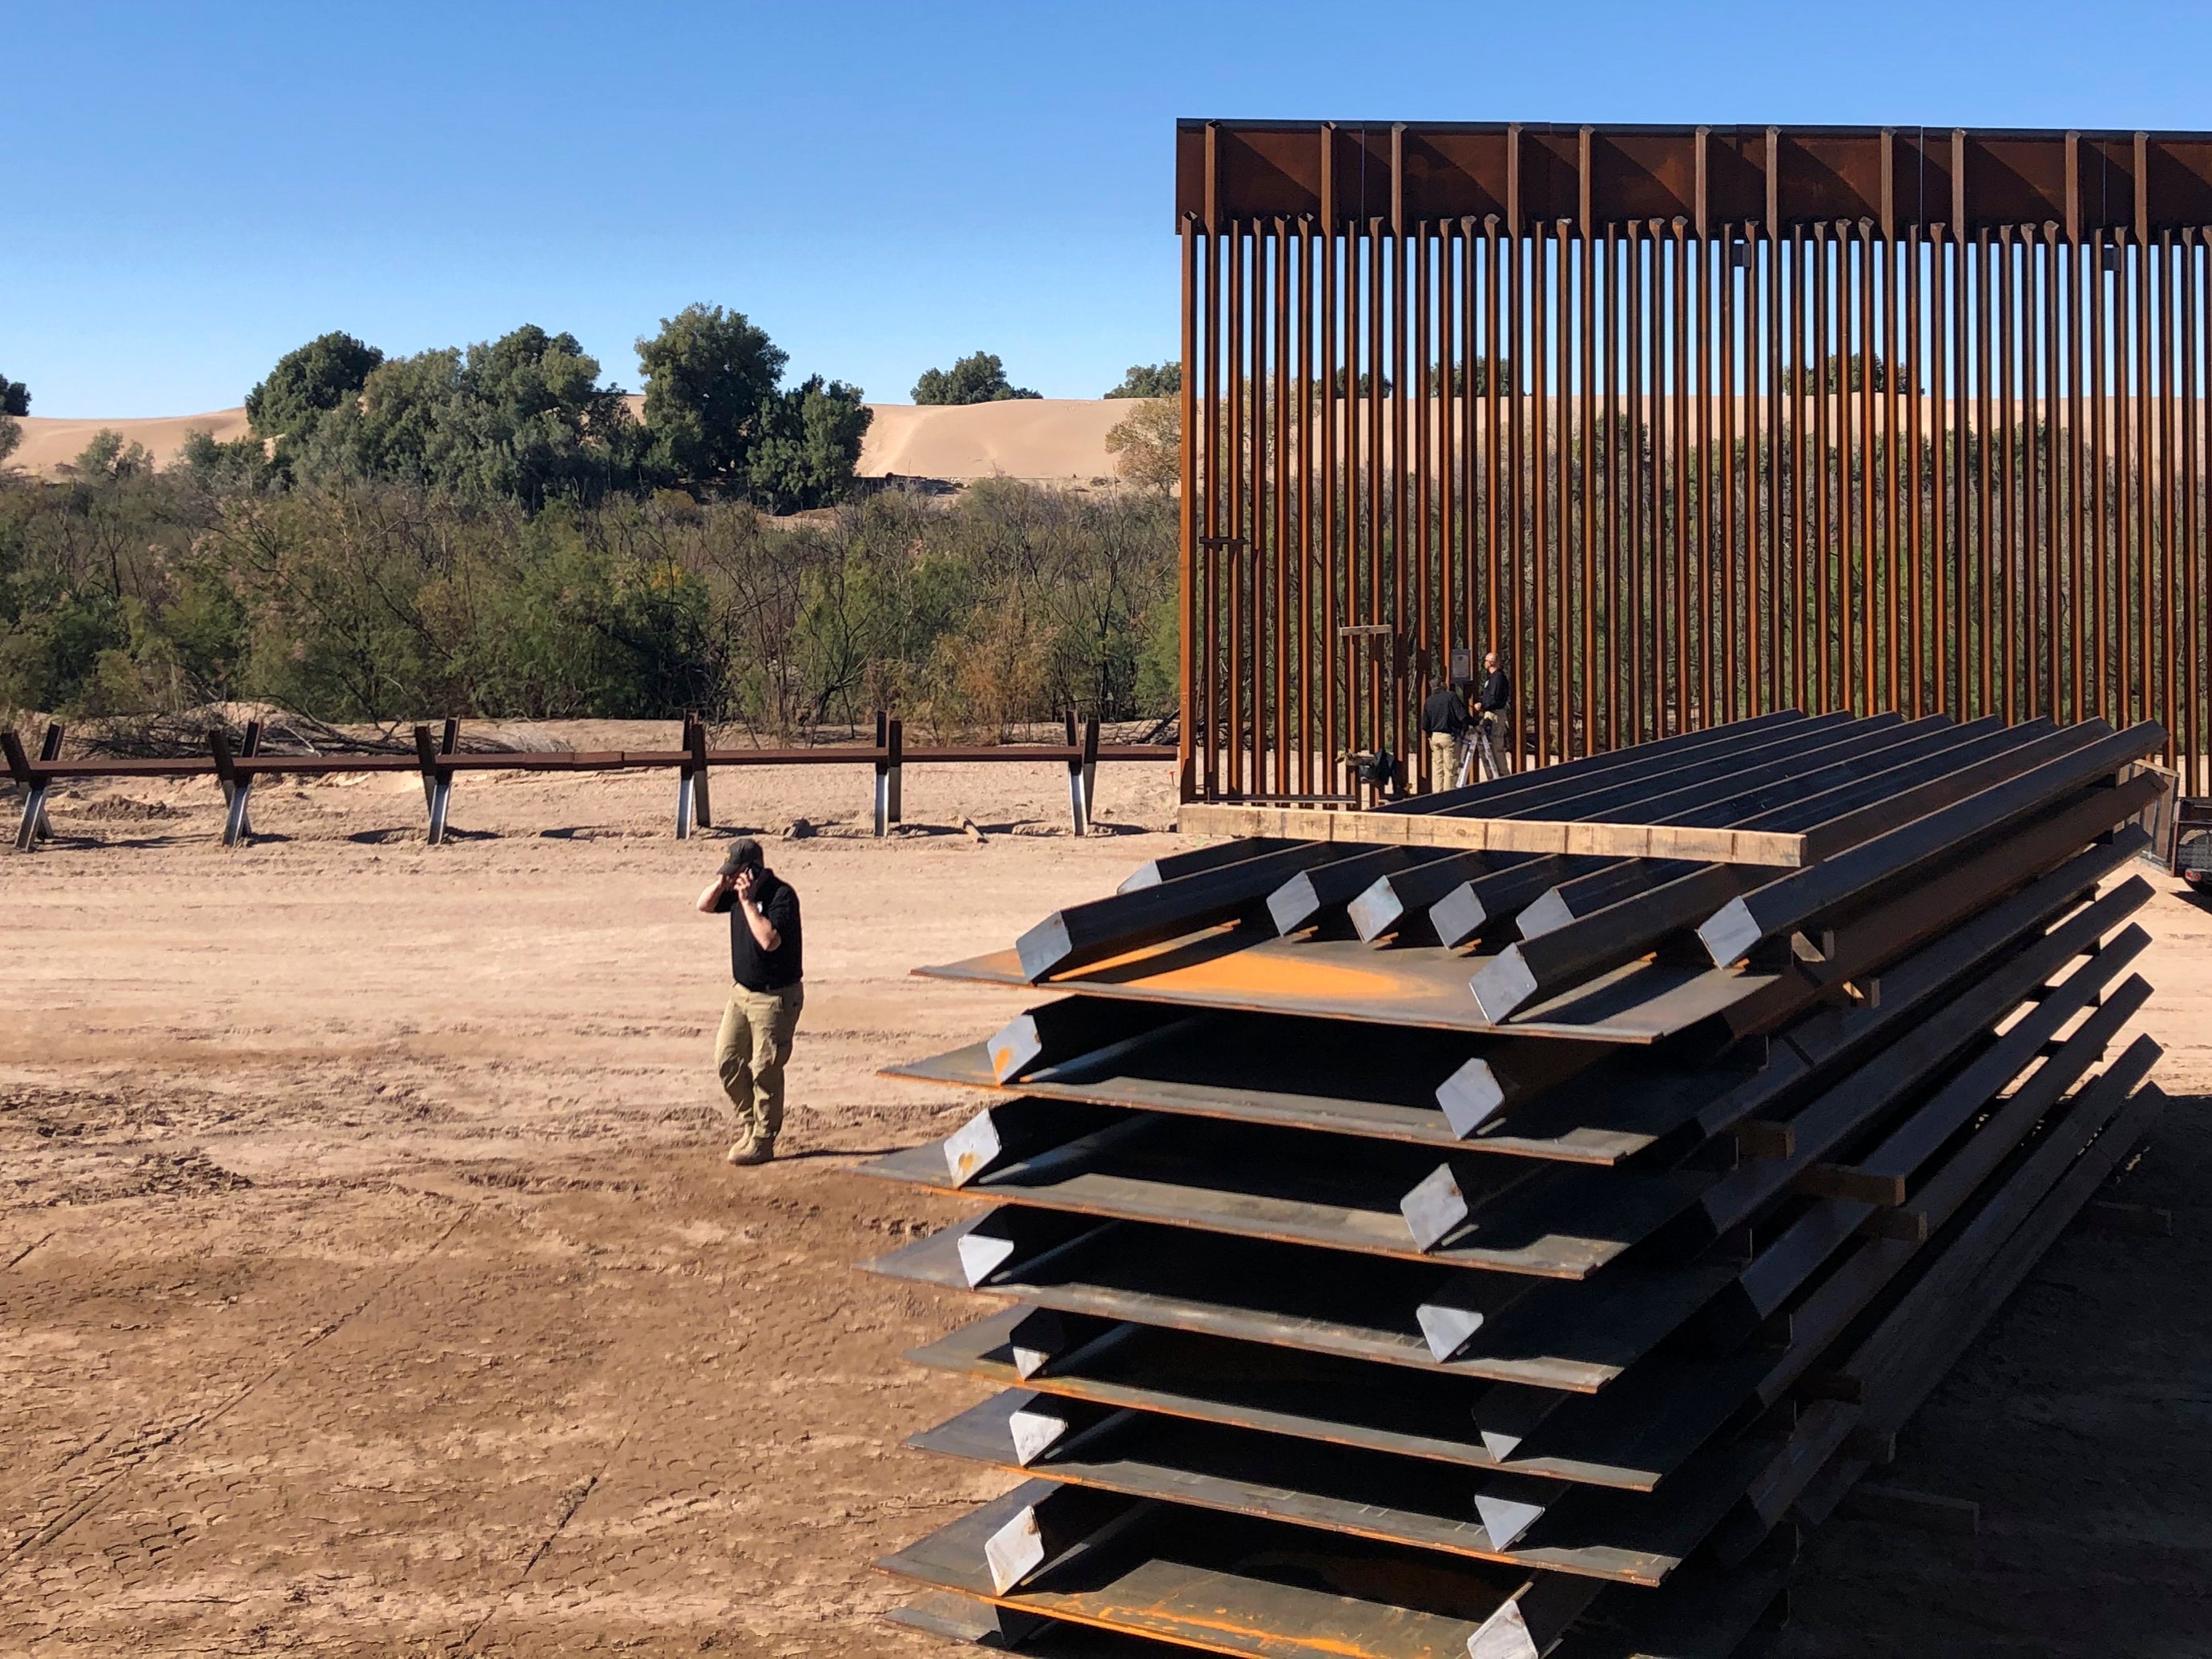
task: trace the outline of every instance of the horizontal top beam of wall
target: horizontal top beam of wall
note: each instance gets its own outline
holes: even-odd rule
[[[1869,222],[1887,236],[1939,227],[1954,236],[2019,226],[2075,241],[2212,227],[2212,134],[1915,128],[1645,127],[1530,124],[1293,123],[1187,120],[1177,123],[1176,217],[1216,231],[1237,221],[1307,220],[1337,228],[1377,223],[1394,232],[1443,221],[1493,218],[1511,233],[1564,222],[1577,230],[1678,219],[1701,235],[1753,226],[1774,235],[1816,222]]]

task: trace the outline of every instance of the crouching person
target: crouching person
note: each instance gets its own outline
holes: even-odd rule
[[[782,1120],[785,1071],[803,1002],[800,908],[795,890],[765,867],[762,847],[749,836],[732,842],[716,878],[701,895],[696,908],[704,914],[731,914],[732,988],[717,1036],[716,1065],[720,1084],[735,1109],[739,1133],[725,1156],[732,1164],[759,1164],[771,1159]]]

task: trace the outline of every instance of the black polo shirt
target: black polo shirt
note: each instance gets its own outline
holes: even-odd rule
[[[730,913],[732,931],[731,955],[733,981],[757,993],[780,990],[799,982],[802,977],[801,917],[799,899],[793,886],[763,868],[757,877],[754,896],[758,908],[779,935],[780,944],[772,952],[761,950],[733,890],[725,892],[715,908]]]
[[[1421,726],[1425,733],[1462,737],[1472,724],[1463,697],[1455,686],[1445,685],[1430,695],[1424,702],[1421,711]]]

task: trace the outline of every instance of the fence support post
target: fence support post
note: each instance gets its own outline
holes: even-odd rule
[[[227,808],[221,843],[228,848],[235,845],[240,833],[239,821],[243,809],[243,795],[226,732],[220,726],[209,730],[208,740],[219,786]]]
[[[709,784],[709,769],[707,726],[702,718],[694,713],[692,716],[688,745],[692,757],[692,800],[696,827],[702,829],[713,829]]]
[[[451,767],[440,764],[440,760],[454,753],[458,738],[458,720],[449,717],[445,723],[441,745],[434,749],[428,725],[416,725],[414,733],[428,815],[428,843],[434,846],[444,844],[453,776]]]
[[[1083,833],[1087,835],[1091,823],[1095,801],[1095,791],[1100,733],[1100,721],[1095,714],[1087,719],[1085,723],[1081,775],[1084,820]]]
[[[11,728],[0,730],[0,743],[11,776],[27,793],[15,844],[17,852],[33,851],[37,839],[52,834],[46,818],[45,804],[52,781],[35,771],[18,735]],[[46,750],[58,750],[59,726],[52,726],[42,750],[41,759],[56,758]]]
[[[233,848],[252,836],[249,811],[253,775],[237,771],[226,732],[220,727],[210,729],[210,741],[216,774],[228,805],[222,845]],[[248,758],[258,754],[263,729],[261,721],[252,720],[246,726],[240,757]]]
[[[880,709],[877,711],[877,756],[874,764],[875,774],[873,823],[874,833],[879,838],[887,836],[889,825],[900,821],[902,814],[902,722]]]
[[[260,756],[264,733],[264,723],[259,719],[248,721],[243,738],[240,758],[251,759]],[[250,839],[254,836],[247,808],[241,805],[238,814],[241,836]],[[240,775],[240,794],[242,799],[249,797],[257,775],[249,772]]]
[[[888,817],[893,824],[902,823],[902,757],[903,751],[902,720],[894,717],[889,720],[888,744],[890,753],[889,771]]]
[[[680,841],[690,838],[692,830],[696,798],[694,790],[694,714],[687,714],[684,718],[680,744],[684,757],[680,763],[674,831],[675,838]]]
[[[41,763],[61,760],[64,732],[63,723],[51,720],[42,738],[40,756]],[[36,836],[41,839],[52,840],[54,832],[44,805],[45,796],[42,793],[37,819]]]
[[[1086,835],[1089,824],[1091,797],[1095,781],[1099,726],[1095,716],[1085,720],[1079,749],[1077,715],[1070,709],[1064,718],[1066,745],[1071,752],[1066,762],[1073,833],[1079,837]]]

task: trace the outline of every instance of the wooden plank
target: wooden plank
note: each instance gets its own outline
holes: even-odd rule
[[[1674,739],[1619,752],[1641,760],[1571,788],[1533,789],[1526,795],[1437,807],[1434,797],[1385,810],[1419,810],[1487,817],[1609,819],[1627,810],[1654,817],[1645,804],[1662,799],[1681,804],[1701,783],[1747,773],[1764,763],[1788,757],[1858,724],[1850,716],[1832,715],[1798,720],[1780,732],[1747,721],[1729,729],[1744,733],[1743,741],[1672,753]],[[1362,939],[1374,941],[1388,933],[1420,933],[1436,922],[1439,901],[1493,872],[1479,854],[1462,853],[1378,879],[1350,902],[1349,915]],[[1479,902],[1466,924],[1441,943],[1460,945],[1489,921],[1510,914],[1519,902],[1509,896],[1528,884],[1522,880],[1489,883],[1471,896]],[[1570,865],[1551,857],[1542,866],[1553,882],[1591,867],[1589,860]],[[1528,864],[1544,855],[1498,854],[1495,859]],[[1548,781],[1574,771],[1577,763],[1542,773]]]
[[[1531,807],[1594,795],[1596,791],[1622,788],[1639,789],[1695,765],[1724,769],[1744,763],[1748,756],[1771,750],[1778,744],[1802,744],[1830,729],[1851,725],[1857,718],[1844,713],[1810,717],[1797,710],[1784,711],[1601,753],[1540,769],[1389,805],[1381,810],[1392,812],[1445,812],[1480,817],[1502,816],[1492,808],[1506,807],[1517,814]]]
[[[1788,1043],[1812,1059],[1862,1042],[1871,1024],[1901,997],[1923,998],[1997,951],[2058,920],[2129,860],[2145,837],[2131,825],[2104,842],[2065,857],[2071,837],[2056,837],[2041,848],[2004,847],[1850,921],[1823,943],[1833,946],[1820,963],[1794,960],[1790,969],[1728,1011],[1728,1027],[1738,1037],[1772,1033],[1788,1025]],[[1838,1002],[1836,992],[1878,969],[1881,1006]],[[1741,1121],[1717,1111],[1701,1120],[1715,1133]],[[2135,877],[2120,884],[2142,903],[2149,895],[2148,884]],[[1806,1011],[1823,1000],[1831,1004],[1807,1016]]]
[[[1741,959],[1767,940],[1808,927],[1838,909],[1874,900],[1955,860],[1961,850],[1986,840],[2002,844],[2012,831],[2036,827],[2032,819],[2055,817],[2051,810],[2159,744],[2164,733],[2154,723],[2144,722],[2124,732],[2084,741],[2069,753],[1820,861],[1731,901],[1699,927],[1698,934],[1717,965]],[[2112,799],[2130,814],[2155,792],[2154,781],[2140,778],[2112,792]]]
[[[2128,1098],[2157,1057],[2157,1045],[2145,1036],[2079,1097],[2080,1126],[2069,1120],[2061,1144],[2038,1152],[2071,1157],[2071,1163],[2023,1220],[2001,1194],[1897,1305],[1834,1381],[1865,1401],[1868,1425],[1877,1435],[1893,1437],[2027,1277],[2092,1195],[2148,1133],[2166,1100],[2155,1084]],[[1813,1525],[1826,1518],[1875,1459],[1848,1447],[1798,1505]],[[2040,1189],[2024,1170],[2018,1185]],[[2090,1133],[2096,1139],[2084,1152],[2078,1143]]]
[[[2062,968],[2069,957],[2123,923],[2141,898],[2124,886],[2064,921],[2036,943],[1923,1016],[1876,1055],[1790,1115],[1793,1150],[1790,1157],[1744,1163],[1717,1182],[1700,1200],[1701,1220],[1716,1236],[1747,1221],[1777,1197],[1799,1173],[1854,1137],[1869,1129],[2021,1004],[2033,988]]]
[[[1628,811],[1654,827],[1692,820],[1699,808],[1754,786],[1816,769],[1824,756],[1893,743],[1901,723],[1893,714],[1863,721],[1840,714],[1800,721],[1783,731],[1748,734],[1746,741],[1688,757],[1657,757],[1597,781],[1599,787],[1534,786],[1524,798],[1486,800],[1480,812],[1461,805],[1433,809],[1426,800],[1386,810],[1441,810],[1448,816],[1537,821],[1609,821]],[[1457,946],[1516,911],[1529,894],[1574,873],[1622,868],[1619,861],[1544,854],[1448,852],[1437,866],[1452,874],[1434,883],[1383,877],[1352,899],[1350,911],[1361,939],[1371,941],[1385,930],[1401,931],[1397,921],[1417,898],[1428,930],[1444,945]],[[1705,828],[1741,828],[1724,816],[1701,819]],[[1564,769],[1549,769],[1539,777],[1554,779]],[[1948,727],[1948,717],[1936,716],[1930,723]]]
[[[2130,925],[2115,936],[1942,1087],[1876,1147],[1854,1161],[1854,1174],[1888,1188],[1876,1202],[1903,1203],[1905,1181],[1960,1127],[1973,1119],[2014,1078],[2039,1060],[2057,1059],[2057,1053],[2045,1053],[2042,1045],[2057,1040],[2058,1031],[2107,992],[2109,985],[2150,945],[2149,935],[2138,925]],[[2136,980],[2124,1003],[2115,997],[2091,1020],[2091,1027],[2116,1031],[2119,1017],[2148,999],[2148,986]],[[2084,1060],[2076,1047],[2075,1062],[2085,1066],[2101,1054],[2101,1043],[2096,1054]]]
[[[2040,1200],[2026,1215],[1995,1202],[1977,1212],[1841,1368],[1864,1383],[1872,1406],[1869,1419],[1883,1428],[1897,1429],[2034,1265],[2049,1244],[2136,1143],[2163,1103],[2154,1090],[2128,1097],[2160,1054],[2155,1042],[2142,1037],[2079,1097],[2061,1132],[2038,1146],[2030,1163],[2051,1168]],[[2098,1157],[2081,1157],[2094,1134]],[[2038,1215],[2046,1218],[2045,1231],[2033,1224]]]
[[[1473,981],[1474,995],[1492,1018],[1504,1022],[1517,1007],[1643,956],[1675,933],[1692,928],[1723,902],[1779,873],[1748,866],[1659,866],[1629,863],[1563,884],[1530,905],[1518,921],[1523,942],[1508,948]],[[1936,728],[1860,753],[1729,805],[1763,806],[1763,815],[1737,821],[1741,829],[1793,830],[1825,836],[1827,850],[1839,850],[1977,787],[2006,766],[2021,769],[2021,751],[2032,745],[2021,728],[1989,729],[1987,722],[1954,729],[1946,721]]]
[[[2045,1131],[2071,1106],[2060,1097],[2101,1054],[2111,1036],[2141,1004],[2138,979],[2071,1035],[2063,1048],[2007,1097],[1932,1170],[1911,1170],[1919,1185],[1909,1211],[1827,1279],[1790,1314],[1794,1341],[1803,1337],[1815,1347],[1843,1327],[1936,1231],[1995,1178],[2040,1122]],[[1874,1203],[1855,1196],[1823,1200],[1802,1213],[1705,1312],[1707,1328],[1729,1336],[1743,1337],[1802,1289],[1830,1258],[1878,1218]],[[1794,1376],[1808,1356],[1793,1352],[1793,1358],[1777,1370]]]
[[[1946,754],[1978,752],[1994,744],[2017,747],[2026,738],[1987,720],[1960,728],[1942,714],[1907,724],[1891,715],[1813,735],[1826,739],[1676,787],[1645,789],[1627,801],[1604,801],[1603,808],[1632,805],[1642,821],[1655,826],[1813,834],[1831,816],[1864,805],[1888,788],[1876,773],[1894,775],[1912,761]],[[1516,922],[1522,939],[1534,939],[1604,906],[1695,871],[1735,882],[1719,899],[1778,874],[1774,867],[1702,865],[1683,860],[1620,860],[1585,863],[1576,874],[1559,866],[1558,884],[1521,910]],[[1449,928],[1441,906],[1431,917],[1443,943],[1455,945],[1471,937],[1484,917],[1473,914]],[[1511,907],[1485,901],[1484,909],[1498,914]],[[1470,884],[1467,896],[1484,899],[1480,883]],[[1632,947],[1611,966],[1644,953]],[[1611,810],[1596,810],[1589,817],[1613,817]]]
[[[1791,833],[1618,823],[1453,817],[1435,813],[1393,813],[1189,802],[1178,808],[1177,830],[1183,834],[1276,837],[1297,841],[1622,858],[1659,858],[1794,869],[1808,865],[1806,836]]]

